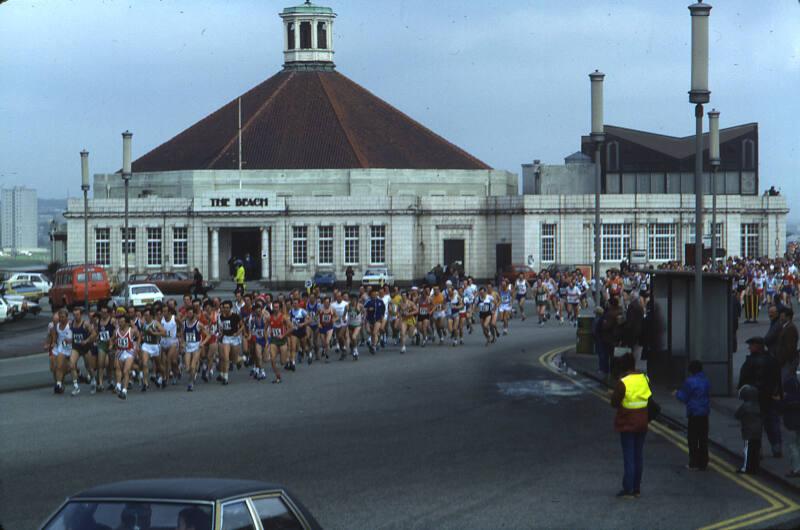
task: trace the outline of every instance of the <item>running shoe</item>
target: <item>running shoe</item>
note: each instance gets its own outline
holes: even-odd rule
[[[54,386],[53,390],[54,394],[58,394],[59,392],[59,387],[58,383],[55,383]]]
[[[80,392],[80,387],[76,384],[77,385],[73,385],[73,390],[71,391],[71,395],[73,396],[77,396]]]
[[[309,366],[312,364],[313,358],[313,354],[310,352],[308,352],[307,357],[307,362]]]
[[[229,380],[223,378],[222,383],[222,385],[227,385],[229,384]]]
[[[187,389],[188,392],[192,392],[193,390],[193,383],[189,383]]]
[[[343,361],[345,358],[346,357],[344,352],[343,352],[340,354],[339,361]]]
[[[97,390],[97,384],[95,380],[93,380],[91,381],[90,390],[90,394],[92,395],[96,394]]]
[[[276,377],[278,378],[273,379],[272,383],[275,384],[280,384],[282,381],[280,377]]]
[[[147,392],[149,385],[147,384],[143,384],[141,387],[141,392]]]
[[[402,354],[406,353],[406,346],[402,346],[402,347],[400,351],[401,355]]]
[[[368,351],[369,349],[370,354],[374,355],[375,353],[375,348],[370,342],[368,346]]]

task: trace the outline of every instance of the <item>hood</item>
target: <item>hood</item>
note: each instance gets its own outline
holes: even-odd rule
[[[743,401],[757,401],[759,396],[757,388],[751,385],[744,385],[739,391],[739,399]]]

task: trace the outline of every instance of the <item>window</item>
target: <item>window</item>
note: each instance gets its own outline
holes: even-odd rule
[[[375,225],[370,227],[370,263],[375,264],[384,264],[386,261],[386,225]]]
[[[255,530],[255,525],[248,507],[244,501],[238,501],[240,502],[230,503],[223,506],[221,526],[222,530]]]
[[[741,224],[741,257],[754,258],[759,257],[759,227],[758,223]]]
[[[136,517],[141,515],[140,523],[141,527],[154,528],[175,528],[180,513],[191,512],[192,528],[213,528],[212,506],[198,504],[168,503],[126,500],[125,502],[107,501],[88,501],[80,499],[76,501],[68,502],[45,528],[47,530],[63,530],[67,528],[132,528],[136,522]],[[121,522],[132,521],[131,525]],[[148,524],[144,524],[145,519]]]
[[[252,502],[258,517],[261,521],[263,528],[267,529],[272,528],[277,528],[289,530],[302,529],[302,525],[288,509],[283,501],[277,497],[266,497],[268,498],[254,499]]]
[[[541,228],[541,239],[540,262],[554,262],[555,260],[556,224],[543,224]]]
[[[95,228],[95,262],[99,265],[107,266],[110,265],[110,228]]]
[[[296,266],[306,265],[308,260],[307,231],[307,226],[292,226],[293,233],[292,242],[292,264]]]
[[[327,26],[325,22],[318,22],[317,27],[317,47],[320,49],[327,49]]]
[[[121,239],[122,241],[121,252],[123,255],[127,252],[129,254],[136,254],[136,227],[128,227],[128,236],[126,239],[125,227],[120,228]]]
[[[744,139],[742,143],[742,161],[743,169],[747,170],[755,168],[755,142],[751,139]]]
[[[178,266],[184,266],[188,265],[188,229],[185,227],[173,227],[173,265]]]
[[[333,265],[333,226],[320,226],[318,229],[318,265]]]
[[[607,164],[606,169],[608,171],[619,171],[619,146],[618,142],[614,141],[608,143],[606,147],[607,151],[606,154],[606,160]]]
[[[312,49],[311,34],[311,22],[300,22],[300,49]]]
[[[715,230],[716,244],[716,248],[719,249],[723,248],[722,241],[723,228],[723,224],[721,223],[716,223]]]
[[[359,226],[345,226],[344,249],[344,265],[351,265],[358,264],[359,260]]]
[[[621,261],[624,257],[628,255],[630,248],[630,238],[631,224],[602,224],[601,233],[601,257],[602,261]]]
[[[295,23],[289,23],[287,27],[288,46],[286,47],[290,50],[295,49]]]
[[[147,227],[147,266],[152,267],[162,266],[162,231],[160,227]]]
[[[653,223],[649,225],[648,230],[649,235],[648,242],[648,257],[650,260],[663,261],[667,261],[676,259],[676,224]]]

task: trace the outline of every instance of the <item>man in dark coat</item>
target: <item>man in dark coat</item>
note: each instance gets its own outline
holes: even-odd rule
[[[781,388],[781,370],[780,365],[774,357],[766,353],[764,349],[764,339],[760,337],[752,337],[746,341],[749,347],[750,353],[741,368],[738,387],[740,389],[746,385],[751,385],[758,389],[760,407],[765,429],[772,448],[773,455],[777,458],[782,457],[782,443],[779,412],[779,401],[782,397]]]
[[[777,307],[771,304],[768,310],[768,315],[770,322],[770,326],[764,338],[766,348],[767,352],[775,356],[777,355],[777,348],[778,342],[782,328],[782,324],[779,316]]]
[[[796,326],[793,322],[793,311],[791,307],[785,306],[780,308],[780,319],[781,329],[777,344],[776,357],[781,366],[782,380],[796,374],[798,366],[798,331]]]
[[[642,292],[639,296],[632,299],[626,311],[625,322],[621,330],[622,336],[622,345],[630,348],[636,361],[636,368],[640,370],[646,370],[646,363],[642,363],[643,331],[643,327],[645,315],[645,309],[647,301],[647,292]]]

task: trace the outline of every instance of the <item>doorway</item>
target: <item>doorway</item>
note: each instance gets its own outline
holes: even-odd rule
[[[496,272],[499,273],[510,268],[512,257],[512,245],[509,243],[503,243],[499,244],[496,244]]]
[[[465,241],[462,239],[445,239],[443,242],[443,264],[446,268],[455,262],[459,262],[463,270],[465,263]]]
[[[222,256],[231,268],[236,258],[244,262],[246,273],[246,279],[250,281],[259,279],[261,275],[261,231],[257,228],[232,228],[230,232],[231,243],[229,256]],[[246,259],[249,253],[250,259]]]

